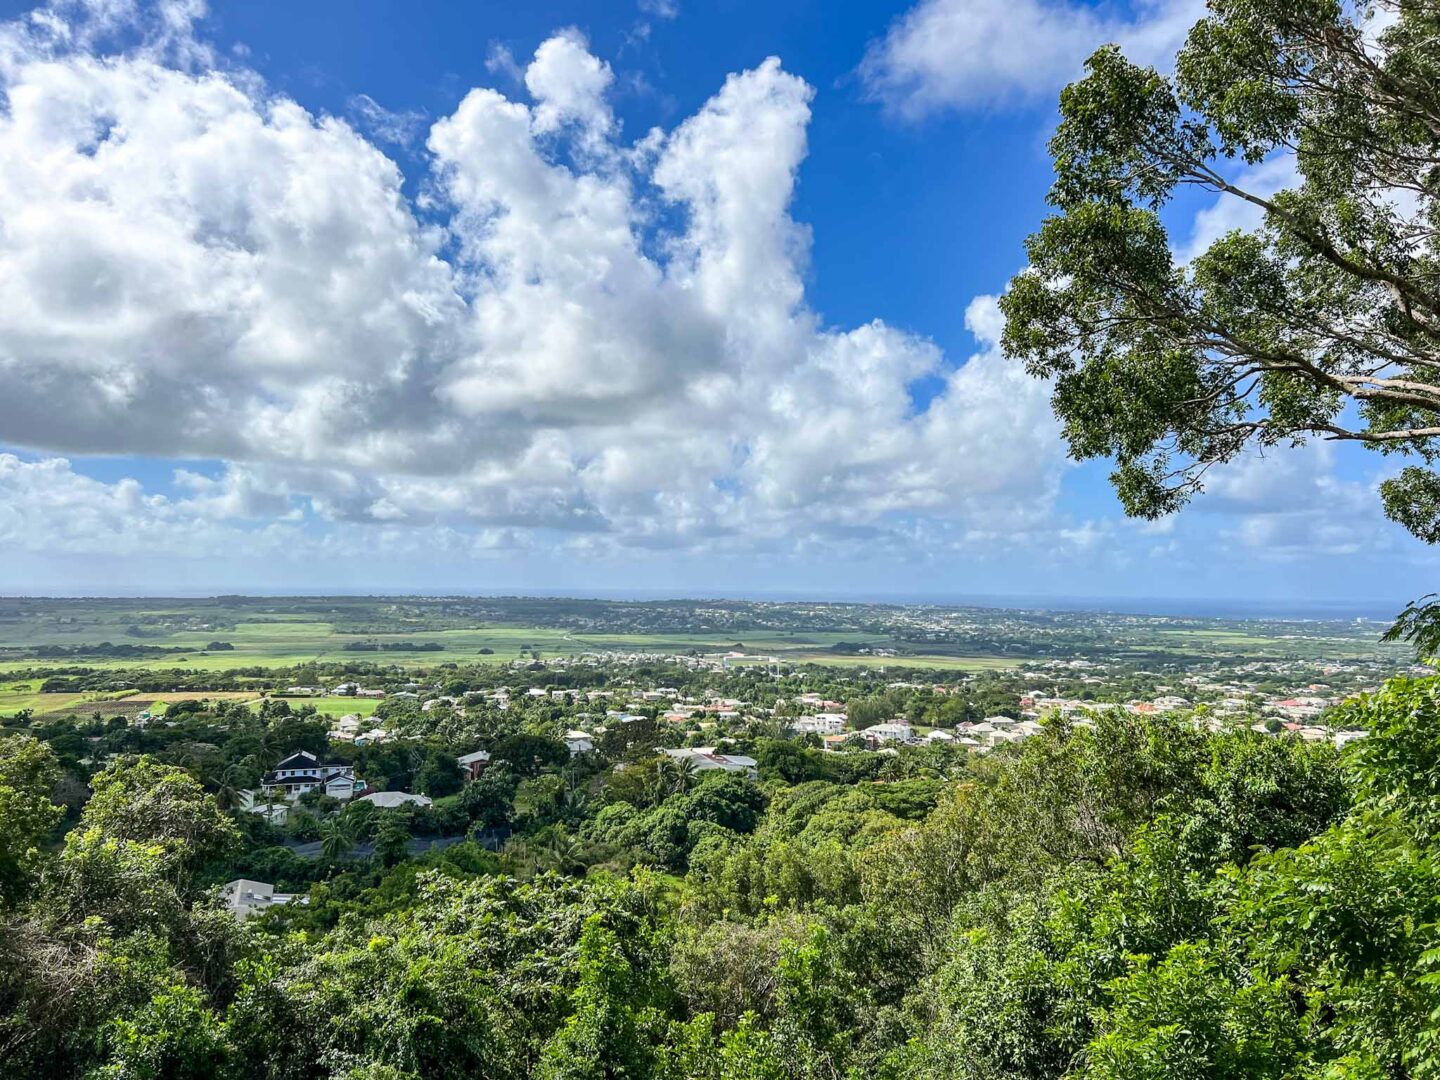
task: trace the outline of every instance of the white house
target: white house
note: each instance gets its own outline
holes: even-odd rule
[[[264,816],[269,824],[276,826],[284,825],[288,819],[289,807],[288,803],[282,799],[278,802],[267,802],[261,793],[251,790],[244,790],[239,793],[240,800],[239,805],[242,810]]]
[[[347,714],[337,721],[334,728],[327,733],[328,737],[333,741],[341,741],[354,742],[360,730],[361,724],[361,717],[357,714]]]
[[[226,884],[222,891],[222,898],[225,909],[236,918],[243,920],[276,906],[298,901],[303,904],[308,902],[308,898],[294,894],[276,893],[272,884],[245,879],[236,879]]]
[[[263,780],[262,787],[266,793],[274,793],[288,800],[293,800],[312,790],[319,790],[328,796],[347,801],[365,786],[355,778],[353,766],[339,763],[322,764],[316,756],[305,751],[299,751],[282,760]]]
[[[844,733],[846,722],[844,715],[833,713],[821,713],[811,716],[804,716],[795,720],[790,724],[790,728],[797,733],[812,733],[822,735],[830,735]]]
[[[906,723],[889,722],[875,725],[863,730],[862,734],[870,741],[883,742],[906,741],[910,739],[912,732],[910,725]]]
[[[578,730],[571,730],[566,732],[563,737],[571,756],[594,751],[594,744],[592,736],[586,732]]]
[[[666,749],[662,752],[674,761],[689,761],[697,772],[718,769],[733,772],[742,772],[750,776],[757,775],[757,760],[749,756],[717,753],[715,747],[702,747],[698,748],[684,748]]]
[[[424,795],[392,791],[372,792],[362,797],[357,801],[369,803],[379,808],[386,809],[392,809],[404,806],[428,807],[432,805],[432,800]]]

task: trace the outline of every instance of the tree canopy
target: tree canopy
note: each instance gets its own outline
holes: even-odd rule
[[[1055,211],[1028,241],[1029,264],[1002,299],[1005,348],[1036,376],[1053,380],[1053,403],[1074,457],[1114,459],[1113,483],[1126,512],[1151,519],[1172,513],[1202,489],[1208,469],[1251,451],[1317,439],[1354,443],[1410,461],[1379,486],[1386,515],[1429,544],[1440,537],[1440,282],[1434,230],[1440,225],[1440,13],[1434,5],[1386,0],[1357,6],[1334,0],[1211,0],[1208,15],[1193,27],[1170,75],[1131,62],[1113,45],[1089,58],[1086,77],[1064,89],[1060,123],[1050,145],[1057,176],[1048,198]],[[1201,251],[1189,251],[1170,237],[1165,210],[1187,190],[1215,194],[1251,208],[1259,223],[1221,235]],[[1416,604],[1394,628],[1429,653],[1440,647],[1440,607]],[[1365,16],[1377,8],[1394,16],[1378,36]],[[1263,178],[1293,171],[1294,182],[1276,191]]]

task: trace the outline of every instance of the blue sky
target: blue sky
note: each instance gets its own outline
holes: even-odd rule
[[[1194,0],[1096,6],[1061,0],[916,0],[886,3],[746,2],[460,3],[86,0],[41,8],[0,2],[0,329],[0,590],[35,592],[287,589],[656,589],[673,593],[980,594],[1395,600],[1425,591],[1437,574],[1434,556],[1381,518],[1372,487],[1392,464],[1372,455],[1318,446],[1232,466],[1186,514],[1149,525],[1124,520],[1099,464],[1068,464],[1040,387],[998,353],[994,297],[1024,262],[1023,239],[1043,216],[1055,95],[1092,46],[1117,39],[1137,58],[1163,65],[1200,8]],[[1169,223],[1180,245],[1250,222],[1242,210],[1202,201],[1174,207]],[[1261,183],[1283,184],[1289,164],[1276,160]]]

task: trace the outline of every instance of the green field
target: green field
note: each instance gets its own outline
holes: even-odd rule
[[[505,662],[529,657],[533,652],[545,657],[607,651],[660,653],[719,652],[741,643],[746,650],[798,663],[813,662],[847,666],[908,666],[966,670],[1009,668],[1019,663],[1012,658],[918,655],[889,658],[835,654],[828,651],[837,642],[853,639],[854,634],[755,630],[732,634],[577,634],[557,628],[496,626],[362,635],[339,633],[333,623],[296,617],[268,616],[263,620],[241,621],[224,630],[186,631],[144,638],[145,645],[191,648],[195,650],[144,658],[86,658],[38,661],[45,666],[75,665],[103,669],[184,669],[223,671],[251,667],[289,667],[314,662],[371,662],[423,668],[441,663]],[[113,626],[100,625],[39,633],[33,628],[9,626],[0,629],[0,647],[59,644],[72,646],[117,641]],[[35,659],[0,660],[0,674],[36,667]],[[393,646],[383,651],[347,651],[344,646],[361,640]],[[233,645],[233,650],[205,652],[202,646],[215,638]],[[406,650],[395,646],[433,644],[443,645],[443,650]]]
[[[565,657],[581,653],[716,654],[739,648],[750,655],[843,668],[914,668],[956,673],[1011,669],[1051,658],[1113,660],[1136,665],[1359,659],[1399,667],[1407,661],[1404,648],[1378,644],[1380,624],[1338,619],[1326,621],[1185,618],[1096,613],[863,605],[778,604],[743,601],[668,601],[642,602],[510,597],[219,597],[203,599],[0,599],[0,710],[31,708],[48,712],[74,704],[50,695],[32,700],[40,686],[6,687],[3,679],[19,671],[64,669],[233,671],[296,668],[310,663],[418,668]],[[361,702],[343,699],[316,703],[328,716],[365,708]],[[867,644],[898,650],[895,656],[858,655],[854,648]],[[273,679],[258,674],[254,686],[273,685]],[[208,652],[214,641],[231,647]]]
[[[255,694],[222,692],[196,693],[139,694],[122,697],[111,695],[75,693],[41,693],[12,684],[0,684],[0,716],[12,715],[22,710],[30,710],[37,716],[95,712],[104,715],[131,715],[144,711],[160,715],[171,702],[191,698],[239,700],[258,706],[260,700]],[[362,716],[371,716],[380,702],[375,699],[360,699],[349,697],[328,696],[324,697],[285,697],[292,707],[313,706],[319,714],[328,717],[337,717],[352,713]]]
[[[274,695],[288,701],[292,709],[297,709],[303,706],[313,706],[320,715],[331,717],[338,717],[350,714],[355,714],[363,717],[372,715],[379,703],[378,699],[329,696],[323,697],[288,697],[281,695]]]

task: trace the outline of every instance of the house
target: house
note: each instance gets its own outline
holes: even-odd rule
[[[812,733],[822,735],[830,735],[844,733],[846,721],[843,715],[836,713],[821,713],[813,716],[805,716],[797,719],[790,724],[791,730],[804,734]]]
[[[239,794],[239,806],[241,810],[263,816],[270,825],[283,826],[288,819],[289,805],[282,798],[279,802],[267,801],[261,793],[251,790],[242,790]]]
[[[867,741],[875,743],[901,741],[907,741],[911,738],[912,730],[908,723],[890,722],[873,725],[862,732]]]
[[[226,884],[222,890],[222,901],[226,910],[237,919],[243,920],[276,906],[297,902],[304,904],[308,902],[308,897],[282,893],[276,893],[272,884],[245,879],[236,879]]]
[[[341,741],[354,742],[360,731],[361,719],[358,714],[347,714],[338,720],[334,728],[327,733],[328,738],[333,741]]]
[[[715,747],[703,747],[699,748],[685,748],[667,749],[662,752],[674,761],[689,761],[697,772],[718,769],[733,772],[742,772],[749,776],[757,775],[757,761],[753,757],[717,753]]]
[[[368,803],[382,809],[392,809],[405,806],[428,807],[432,805],[432,800],[424,795],[392,791],[384,791],[371,793],[360,797],[358,801]]]
[[[490,762],[491,756],[489,752],[482,750],[477,751],[457,757],[457,763],[465,775],[467,781],[477,779]]]
[[[594,744],[592,736],[587,732],[576,730],[570,730],[565,733],[563,740],[566,744],[571,756],[594,751]]]
[[[328,796],[347,801],[365,786],[355,778],[353,766],[339,763],[322,763],[316,756],[305,751],[299,751],[279,762],[271,772],[266,774],[262,782],[263,792],[276,794],[291,801],[312,790],[319,790]]]

